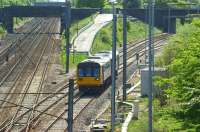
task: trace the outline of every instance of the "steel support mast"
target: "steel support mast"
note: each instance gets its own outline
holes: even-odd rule
[[[153,4],[154,0],[149,0],[149,43],[148,48],[149,46],[148,50],[149,48],[149,79],[147,80],[149,80],[148,84],[149,82],[149,87],[148,102],[148,131],[151,132],[152,132],[153,129],[152,128],[153,124],[152,126],[152,92],[153,82],[152,78],[153,72],[152,74],[153,66],[153,48],[152,50],[153,44],[153,30],[154,26],[153,28],[154,16],[154,11]]]
[[[69,81],[69,88],[68,103],[68,114],[67,121],[68,125],[67,128],[68,132],[73,132],[73,101],[74,87],[74,81],[75,80],[71,79]]]
[[[66,73],[69,73],[69,62],[70,48],[70,25],[71,21],[70,23],[71,15],[71,6],[69,1],[67,0],[66,1],[66,6],[68,3],[68,7],[67,16],[66,14],[67,18],[67,21],[66,19],[67,23],[67,27],[65,28],[64,37],[65,35],[66,45]]]
[[[115,111],[116,107],[115,109],[115,95],[116,81],[115,83],[116,79],[116,23],[117,19],[116,14],[116,10],[114,6],[114,2],[112,3],[113,9],[113,22],[112,33],[113,31],[112,36],[112,71],[111,69],[112,73],[111,71],[112,75],[112,82],[111,97],[111,132],[114,132],[115,124],[115,113],[116,115]]]
[[[128,0],[124,0],[123,3],[123,101],[125,101],[127,97],[126,96],[126,89],[127,73],[127,69],[126,71],[127,63],[127,23],[126,8],[125,10],[127,1]]]

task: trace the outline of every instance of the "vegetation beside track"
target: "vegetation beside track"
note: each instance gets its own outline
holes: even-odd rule
[[[78,63],[86,59],[87,59],[88,55],[83,53],[78,53],[74,54],[74,63],[73,60],[73,53],[71,53],[70,56],[70,61],[69,68],[71,69],[75,69]],[[65,61],[66,63],[66,57],[65,53],[62,52],[61,57],[61,61],[64,67],[66,66]]]
[[[70,42],[73,36],[74,37],[77,33],[78,29],[79,30],[91,22],[93,16],[88,16],[90,17],[87,17],[83,19],[77,21],[73,21],[70,28]],[[70,69],[71,69],[75,68],[78,63],[83,60],[87,58],[87,55],[85,54],[80,54],[82,53],[76,54],[75,53],[74,60],[74,64],[73,61],[73,54],[71,51],[70,56]],[[65,43],[64,36],[62,36],[62,40],[61,53],[60,59],[63,66],[65,67],[66,65],[66,58]]]
[[[109,23],[109,24],[101,29],[97,34],[93,43],[92,47],[91,52],[94,53],[105,50],[111,50],[112,46],[112,23]],[[141,21],[133,20],[128,20],[127,23],[127,42],[134,41],[140,39],[144,39],[147,34],[147,26],[143,23]],[[117,25],[117,46],[118,48],[122,46],[123,40],[123,25],[122,18],[118,18]],[[155,32],[157,33],[161,32],[160,31],[156,29]]]
[[[165,8],[167,7],[184,8],[188,8],[195,7],[194,3],[198,5],[200,2],[199,0],[155,0],[155,6],[160,8],[165,7]],[[92,0],[94,1],[88,0],[72,0],[72,5],[74,5],[76,7],[93,7],[100,8],[98,7],[105,8],[110,8],[112,7],[109,1],[107,0]],[[148,0],[127,0],[126,3],[126,7],[131,8],[140,8],[146,6],[144,5],[148,3]],[[116,7],[121,8],[122,6],[123,0],[117,0],[117,3],[115,5]]]
[[[195,129],[191,127],[191,122],[180,118],[176,118],[177,114],[172,112],[174,112],[174,109],[178,109],[178,107],[174,105],[176,102],[176,101],[172,99],[168,101],[168,104],[164,106],[161,107],[158,99],[154,98],[153,105],[153,131],[157,132],[164,131],[195,131]],[[138,131],[143,132],[149,131],[148,130],[148,99],[146,98],[142,98],[140,103],[140,107],[139,118],[140,119],[131,121],[128,127],[128,132]]]
[[[158,78],[156,82],[160,87],[162,87],[166,94],[166,95],[176,101],[173,105],[176,107],[169,112],[177,120],[182,120],[184,124],[181,124],[181,130],[200,131],[200,86],[199,76],[200,70],[200,60],[199,62],[200,56],[200,19],[194,19],[191,24],[186,24],[178,29],[178,33],[169,40],[169,44],[165,48],[163,53],[157,61],[157,64],[167,68],[169,72],[169,77],[165,78]]]
[[[168,45],[165,46],[162,55],[156,59],[156,65],[162,67],[166,68],[169,73],[169,76],[165,78],[155,77],[155,84],[161,88],[163,92],[158,98],[154,98],[153,105],[153,121],[154,131],[187,131],[196,132],[200,131],[200,86],[199,76],[200,70],[199,71],[200,63],[199,61],[200,57],[200,19],[195,19],[197,20],[193,20],[191,24],[186,24],[183,26],[179,26],[177,30],[177,34],[173,36],[169,39]],[[147,99],[142,99],[140,105],[145,104],[146,110],[142,108],[142,112],[140,112],[139,116],[139,120],[133,121],[129,124],[128,132],[137,131],[147,131],[148,127],[147,124],[148,120]],[[164,104],[160,103],[164,101]]]
[[[5,7],[3,6],[16,5],[29,5],[30,3],[30,1],[26,0],[1,0],[0,2],[1,6],[2,6]],[[37,0],[40,1],[45,1],[43,0]]]
[[[92,22],[93,18],[95,14],[92,15],[87,17],[83,19],[75,21],[72,22],[70,29],[70,39],[72,39],[72,37],[76,35],[78,30],[79,30],[91,22]]]

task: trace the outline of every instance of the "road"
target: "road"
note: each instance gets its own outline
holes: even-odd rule
[[[112,21],[112,14],[99,14],[94,20],[94,22],[89,28],[84,31],[76,38],[74,42],[74,46],[77,53],[78,52],[89,53],[94,39],[95,37],[95,36],[100,29],[106,25],[111,21]]]

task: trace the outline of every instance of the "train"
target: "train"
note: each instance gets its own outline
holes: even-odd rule
[[[84,60],[77,65],[77,78],[76,78],[79,91],[84,92],[93,90],[94,91],[100,91],[105,88],[105,86],[109,85],[111,82],[111,73],[112,55],[112,51],[102,51],[104,52],[99,52],[89,57],[87,58],[89,59]],[[118,75],[119,63],[119,54],[117,50],[116,55],[116,76]]]

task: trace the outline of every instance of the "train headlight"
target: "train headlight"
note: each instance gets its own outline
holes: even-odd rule
[[[99,78],[95,78],[95,80],[99,80]]]

